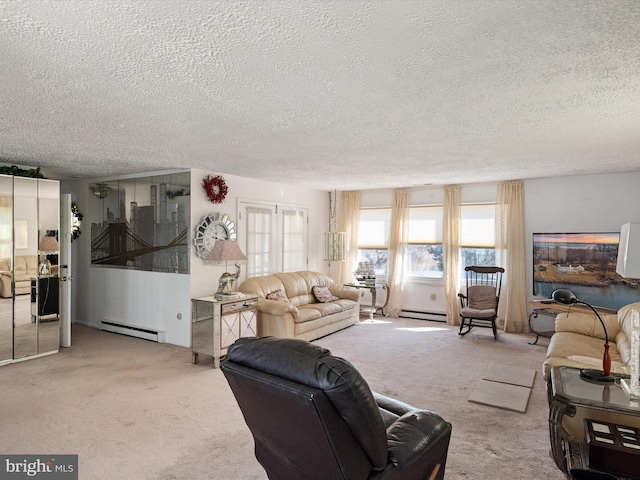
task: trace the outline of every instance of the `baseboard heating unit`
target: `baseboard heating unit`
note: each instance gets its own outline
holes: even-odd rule
[[[121,322],[117,322],[108,320],[101,320],[101,330],[127,335],[153,341],[160,343],[165,343],[165,339],[166,331],[155,329],[147,327],[143,327]]]
[[[415,310],[406,310],[404,309],[400,312],[399,317],[404,318],[408,318],[422,320],[429,320],[433,321],[446,322],[447,317],[446,313],[440,312],[434,312]]]

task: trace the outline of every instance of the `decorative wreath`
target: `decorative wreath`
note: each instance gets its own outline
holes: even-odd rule
[[[228,192],[228,188],[223,177],[219,175],[212,177],[208,174],[203,180],[202,185],[210,201],[215,204],[218,204],[223,202]]]
[[[76,202],[72,202],[71,207],[71,211],[74,217],[72,223],[71,232],[72,236],[71,241],[72,243],[74,239],[77,239],[81,234],[81,230],[80,225],[83,219],[83,214],[79,210]]]

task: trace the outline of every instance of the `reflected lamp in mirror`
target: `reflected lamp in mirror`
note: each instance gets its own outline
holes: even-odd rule
[[[50,262],[46,258],[45,254],[53,254],[59,252],[59,244],[55,237],[51,236],[42,236],[39,247],[40,256],[40,260],[39,271],[40,275],[47,275],[51,274],[51,266]]]
[[[592,381],[606,383],[613,383],[614,377],[610,375],[611,367],[611,358],[609,352],[609,342],[608,333],[604,321],[596,309],[590,304],[577,298],[575,294],[569,290],[565,289],[558,289],[553,292],[552,296],[553,300],[559,303],[570,305],[575,304],[581,304],[590,308],[599,320],[604,331],[605,339],[603,358],[603,367],[602,371],[593,369],[581,369],[580,376],[585,379]]]
[[[96,184],[89,185],[89,187],[90,191],[99,199],[104,199],[109,193],[111,189],[112,188],[108,185],[104,183],[98,183]]]
[[[345,261],[346,232],[324,232],[324,261]]]
[[[237,297],[238,293],[233,291],[234,282],[239,278],[241,269],[239,262],[245,261],[247,258],[238,245],[237,241],[233,240],[223,240],[221,239],[216,241],[211,251],[203,257],[204,261],[218,263],[225,262],[225,272],[220,277],[218,281],[218,288],[214,295],[215,299],[225,299]],[[233,274],[228,272],[228,262],[234,262],[237,271]]]

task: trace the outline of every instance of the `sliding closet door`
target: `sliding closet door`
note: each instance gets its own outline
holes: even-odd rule
[[[38,354],[59,351],[60,341],[59,261],[59,241],[60,237],[59,232],[60,214],[59,181],[40,179],[38,183],[38,222],[39,228],[38,237],[41,266],[38,270],[37,297],[37,312],[38,334]]]
[[[0,175],[0,364],[13,359],[13,305],[11,279],[13,248],[13,178],[8,176]]]
[[[37,179],[22,177],[14,177],[14,248],[13,252],[14,332],[14,358],[17,359],[38,354],[37,322],[31,313],[31,286],[37,278],[38,252],[38,183]]]

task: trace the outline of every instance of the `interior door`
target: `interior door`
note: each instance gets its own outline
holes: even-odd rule
[[[60,208],[60,273],[59,271],[60,282],[60,347],[71,347],[71,279],[71,243],[72,221],[71,198],[70,194],[61,195]]]

